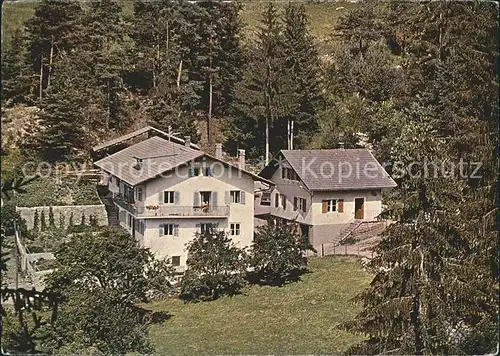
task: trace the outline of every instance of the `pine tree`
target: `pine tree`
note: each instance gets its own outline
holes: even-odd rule
[[[48,218],[49,220],[49,227],[54,228],[55,228],[55,223],[53,209],[51,205],[49,208]]]
[[[33,229],[36,233],[39,229],[39,219],[40,219],[39,215],[38,210],[35,210],[34,214],[33,225]]]
[[[54,78],[52,86],[43,104],[40,116],[40,123],[44,130],[36,133],[36,144],[41,155],[45,159],[50,162],[58,162],[76,158],[83,147],[84,149],[87,136],[84,128],[84,124],[91,124],[85,120],[86,116],[84,111],[88,103],[86,99],[86,87],[89,83],[85,81],[85,77],[81,76],[73,76],[77,70],[74,66],[78,64],[72,60],[75,57],[67,57],[63,62],[59,64],[57,76]]]
[[[79,42],[81,33],[81,21],[82,11],[80,5],[76,2],[65,2],[48,0],[44,0],[38,4],[33,17],[26,22],[26,27],[29,46],[30,56],[33,66],[34,73],[39,74],[39,79],[36,92],[39,100],[42,101],[45,89],[50,86],[52,73],[58,61],[63,55],[76,47]]]
[[[42,231],[46,231],[47,229],[47,224],[45,215],[45,211],[43,209],[40,215],[40,230]]]
[[[126,39],[127,28],[122,15],[122,5],[114,0],[104,0],[91,3],[88,13],[83,20],[86,25],[84,34],[85,42],[81,49],[89,56],[93,58],[92,73],[96,82],[93,95],[95,101],[99,103],[104,114],[103,131],[106,132],[111,129],[122,130],[127,127],[127,113],[124,93],[123,74],[128,63],[128,54],[132,45]]]
[[[262,16],[262,26],[259,33],[259,37],[247,55],[253,60],[249,63],[243,80],[238,87],[238,101],[236,105],[236,117],[232,125],[237,131],[232,134],[238,140],[238,128],[247,127],[243,132],[250,130],[251,134],[245,134],[246,144],[250,147],[260,147],[259,153],[263,153],[267,163],[271,151],[276,151],[285,147],[286,125],[286,117],[297,109],[297,97],[293,79],[290,72],[285,69],[284,41],[282,33],[283,27],[279,17],[278,8],[270,2]],[[263,130],[265,134],[265,141],[262,142],[261,137]],[[270,141],[271,136],[279,139]]]
[[[2,51],[2,102],[6,104],[26,103],[30,103],[30,97],[32,85],[33,85],[31,76],[32,72],[27,61],[26,43],[21,29],[16,29],[11,41],[10,46],[7,50]]]
[[[296,133],[297,131],[297,146],[302,148],[309,138],[309,136],[317,129],[316,114],[322,105],[321,85],[320,80],[321,76],[319,59],[317,50],[314,39],[310,33],[308,26],[309,24],[304,5],[290,2],[285,8],[283,19],[284,24],[283,37],[283,42],[284,46],[283,50],[285,59],[284,64],[285,70],[290,72],[294,84],[293,88],[295,92],[297,101],[297,110],[294,110],[287,118],[287,125],[293,126]],[[294,131],[289,134],[294,137]],[[289,147],[294,142],[290,142]]]

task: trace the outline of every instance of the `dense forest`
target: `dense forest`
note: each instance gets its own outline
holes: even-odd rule
[[[133,1],[133,11],[125,14],[122,3],[111,0],[87,3],[44,0],[37,5],[34,15],[12,35],[8,49],[2,52],[2,110],[27,106],[39,109],[15,147],[7,147],[21,162],[29,158],[57,163],[88,160],[88,149],[94,144],[146,124],[190,136],[210,153],[215,142],[223,142],[228,153],[243,147],[252,160],[283,149],[336,148],[341,141],[347,148],[370,147],[379,160],[385,163],[399,185],[389,196],[386,216],[396,221],[386,232],[370,268],[377,272],[369,290],[358,297],[365,309],[347,329],[369,335],[367,341],[350,350],[355,353],[435,354],[484,353],[494,350],[498,312],[498,263],[496,231],[498,119],[498,6],[489,2],[393,2],[363,1],[345,11],[327,36],[337,44],[330,52],[321,54],[303,3],[267,4],[259,18],[260,24],[255,35],[246,37],[240,2]],[[433,162],[430,168],[419,163],[429,160]]]

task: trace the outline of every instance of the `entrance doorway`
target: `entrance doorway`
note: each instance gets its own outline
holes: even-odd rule
[[[355,219],[364,219],[364,198],[355,198]]]

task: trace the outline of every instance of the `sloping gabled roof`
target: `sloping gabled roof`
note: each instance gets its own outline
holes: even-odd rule
[[[184,144],[185,140],[173,135],[169,135],[169,134],[161,130],[155,128],[151,126],[146,126],[142,128],[116,138],[105,142],[95,146],[91,149],[95,152],[117,145],[121,143],[129,140],[146,133],[151,133],[156,134],[167,139],[170,137],[170,141],[180,144]],[[190,147],[194,149],[201,149],[198,145],[191,143]]]
[[[185,146],[171,142],[157,136],[152,137],[117,152],[94,163],[96,166],[133,186],[157,177],[178,167],[189,163],[189,162],[202,157],[207,157],[220,162],[226,166],[236,169],[240,169],[238,167],[217,159],[201,151],[189,148]],[[266,179],[250,172],[241,169],[243,173],[250,175],[254,180],[258,180],[272,185],[273,183]],[[137,164],[140,160],[140,166]]]
[[[281,166],[283,161],[287,161],[307,188],[312,191],[360,190],[397,187],[397,185],[368,149],[328,149],[326,150],[282,150],[258,175],[270,179],[276,170]]]

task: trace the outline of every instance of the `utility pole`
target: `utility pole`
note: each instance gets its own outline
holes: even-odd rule
[[[294,120],[291,120],[290,135],[290,150],[293,150],[293,146],[294,130]]]

